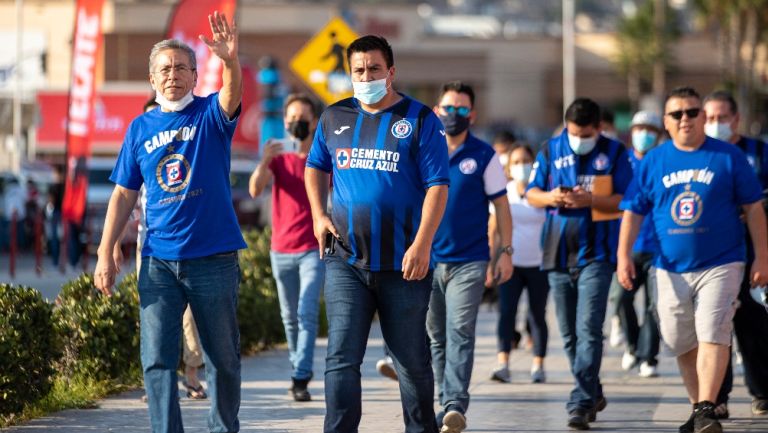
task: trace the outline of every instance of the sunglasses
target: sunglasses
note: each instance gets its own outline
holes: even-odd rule
[[[471,108],[463,106],[442,105],[440,108],[447,114],[453,114],[454,112],[463,117],[468,117],[471,111]]]
[[[690,119],[698,117],[701,111],[701,108],[692,108],[684,110],[677,110],[666,114],[675,120],[681,120],[684,114]]]

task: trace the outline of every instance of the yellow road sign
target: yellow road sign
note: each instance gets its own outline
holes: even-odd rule
[[[352,96],[352,89],[346,59],[346,47],[359,36],[340,18],[335,17],[319,32],[291,59],[290,66],[293,72],[299,77],[327,104],[332,104],[341,99]]]

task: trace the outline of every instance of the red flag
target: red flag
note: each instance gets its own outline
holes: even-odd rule
[[[224,14],[229,22],[233,19],[236,7],[236,0],[180,0],[175,7],[169,22],[166,37],[183,41],[193,49],[196,55],[198,80],[193,93],[198,96],[206,96],[219,90],[222,84],[221,79],[222,65],[219,58],[211,54],[208,48],[198,37],[201,33],[211,38],[208,15],[212,15],[215,10]]]
[[[258,153],[260,138],[260,133],[259,128],[262,116],[260,100],[259,90],[256,80],[256,71],[246,65],[242,65],[243,79],[243,90],[240,120],[235,131],[232,142],[232,148],[233,152],[240,152],[255,155]]]
[[[86,161],[90,156],[93,125],[93,113],[95,89],[95,70],[102,44],[101,16],[104,0],[77,0],[74,36],[72,68],[69,90],[69,103],[67,119],[66,148],[67,159],[65,190],[62,206],[62,215],[64,220],[82,224],[86,206],[86,196],[88,183]]]

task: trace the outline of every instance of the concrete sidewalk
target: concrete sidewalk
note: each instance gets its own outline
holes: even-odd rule
[[[551,306],[549,315],[550,333],[549,354],[546,361],[547,384],[531,384],[529,379],[530,353],[523,350],[514,352],[512,366],[513,384],[500,384],[489,380],[489,373],[495,365],[495,314],[484,305],[479,319],[475,366],[471,388],[472,401],[468,414],[468,432],[567,432],[564,404],[573,385]],[[674,360],[667,357],[660,359],[660,378],[640,379],[635,372],[627,373],[620,369],[621,350],[607,349],[602,368],[602,376],[608,407],[591,426],[592,430],[606,432],[677,432],[677,426],[687,419],[690,409]],[[287,392],[290,374],[287,351],[282,348],[243,359],[243,382],[240,418],[242,431],[291,432],[321,432],[325,410],[322,379],[310,383],[313,401],[308,403],[295,403]],[[65,411],[5,430],[9,433],[33,433],[150,432],[146,405],[140,402],[141,390],[112,397],[100,402],[98,409]],[[397,383],[378,375],[374,364],[382,354],[382,339],[378,327],[374,324],[362,372],[363,380],[363,418],[359,432],[383,433],[404,431]],[[743,385],[743,379],[738,375],[729,406],[732,419],[723,422],[725,431],[729,433],[768,432],[768,417],[751,417],[750,399]],[[181,402],[186,432],[207,433],[206,420],[209,405],[208,401],[191,401],[182,396]],[[315,373],[319,378],[323,372],[326,341],[320,338],[316,352]]]

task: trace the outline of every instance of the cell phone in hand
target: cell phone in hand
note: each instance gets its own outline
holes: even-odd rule
[[[573,191],[573,187],[569,186],[562,185],[558,188],[563,192],[571,192]]]
[[[324,255],[332,255],[335,251],[335,244],[336,240],[332,233],[328,231],[325,235]]]

